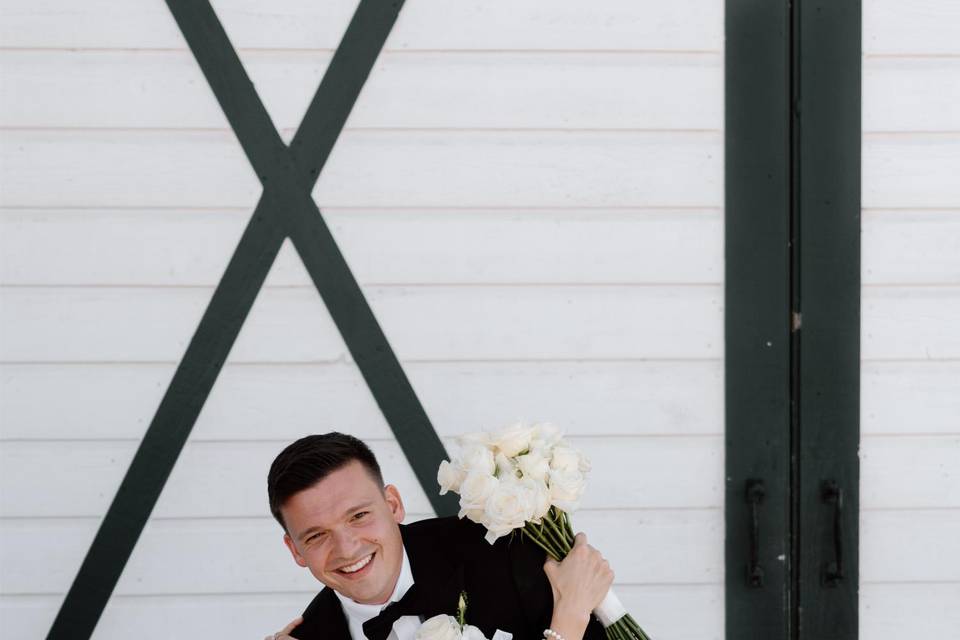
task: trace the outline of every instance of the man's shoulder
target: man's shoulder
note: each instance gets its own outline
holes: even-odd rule
[[[300,626],[296,627],[291,635],[299,640],[313,640],[317,638],[340,638],[348,640],[350,636],[346,619],[339,601],[332,589],[325,586],[308,605],[302,614],[304,621]]]
[[[424,550],[428,551],[455,550],[463,551],[468,548],[475,547],[485,544],[483,536],[485,531],[481,525],[465,519],[460,519],[454,516],[423,519],[409,524],[402,525],[401,532],[404,543],[407,548],[415,551]]]

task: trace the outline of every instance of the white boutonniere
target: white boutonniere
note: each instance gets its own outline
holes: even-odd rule
[[[433,617],[425,621],[418,630],[415,636],[416,640],[488,640],[481,630],[474,626],[465,623],[467,604],[467,596],[465,592],[461,592],[456,616],[441,614]]]

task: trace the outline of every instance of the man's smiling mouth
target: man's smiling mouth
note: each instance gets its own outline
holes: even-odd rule
[[[346,575],[352,575],[361,571],[372,562],[375,554],[374,552],[353,564],[337,569],[337,572]]]

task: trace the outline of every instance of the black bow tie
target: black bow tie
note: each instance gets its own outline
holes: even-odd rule
[[[379,614],[362,625],[364,633],[369,640],[386,640],[390,633],[394,624],[400,617],[410,615],[424,616],[432,613],[435,607],[431,607],[428,599],[424,597],[424,590],[417,584],[413,584],[400,600],[389,604]]]
[[[363,632],[369,640],[386,640],[390,633],[395,622],[401,617],[407,615],[421,616],[425,620],[440,614],[455,615],[460,594],[463,589],[464,579],[462,563],[454,566],[447,565],[434,569],[425,575],[421,574],[400,600],[386,606],[381,613],[363,624]]]

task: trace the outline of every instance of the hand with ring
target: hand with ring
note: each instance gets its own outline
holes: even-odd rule
[[[266,636],[264,640],[297,640],[290,635],[293,629],[303,622],[303,617],[298,617],[292,621],[280,631],[277,632],[271,635]]]

